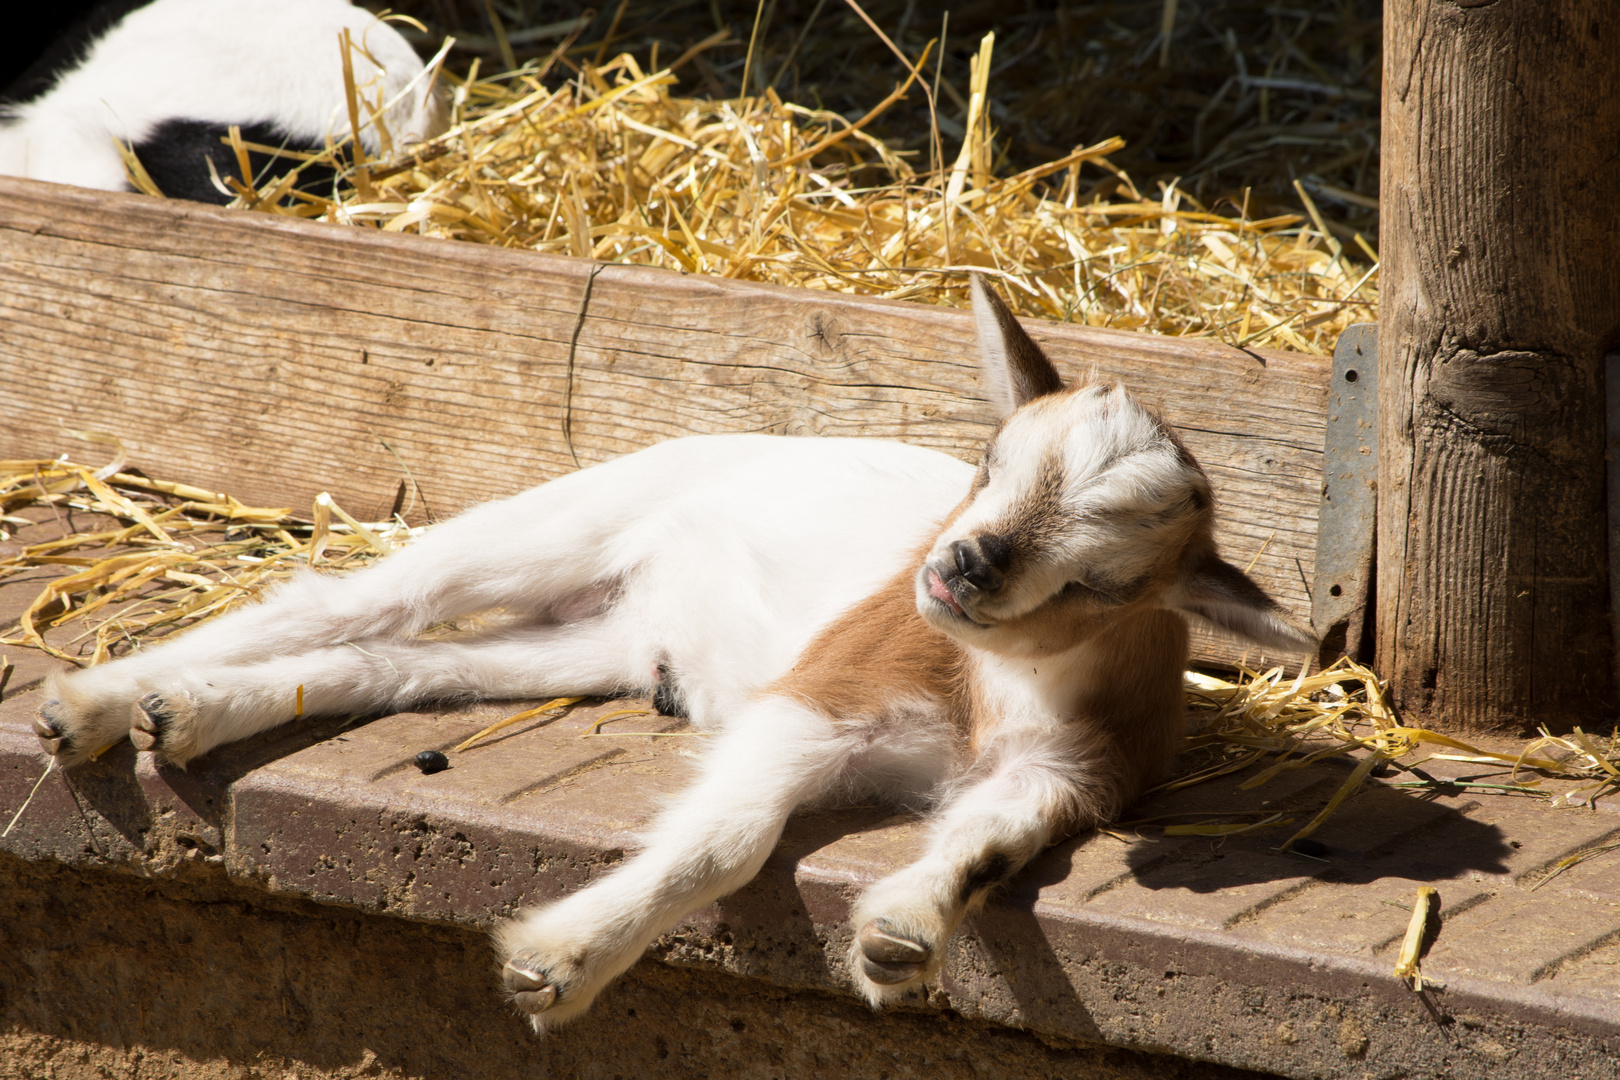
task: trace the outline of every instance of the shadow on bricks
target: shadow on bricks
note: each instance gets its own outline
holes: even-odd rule
[[[1240,896],[1245,887],[1317,882],[1368,884],[1383,879],[1407,879],[1415,886],[1507,873],[1513,850],[1499,826],[1472,818],[1481,803],[1464,798],[1440,801],[1435,791],[1416,794],[1369,779],[1313,834],[1304,853],[1279,848],[1297,830],[1310,821],[1348,776],[1353,763],[1331,760],[1300,771],[1290,792],[1285,787],[1261,804],[1264,809],[1284,812],[1286,821],[1256,832],[1226,837],[1151,837],[1131,846],[1127,859],[1136,886],[1151,890],[1186,890],[1192,893]],[[1178,798],[1182,793],[1156,799],[1131,811],[1144,816],[1171,814],[1183,803],[1204,802],[1213,818],[1224,795],[1230,810],[1247,804],[1246,795],[1264,796],[1282,777],[1251,792],[1222,790],[1233,782],[1226,777],[1207,784],[1215,798]]]

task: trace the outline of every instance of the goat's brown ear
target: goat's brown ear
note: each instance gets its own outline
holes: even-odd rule
[[[1044,353],[1022,328],[1011,311],[979,274],[971,277],[972,304],[981,356],[981,367],[989,384],[992,402],[1004,417],[1034,398],[1061,390],[1064,386],[1061,377]]]
[[[1292,653],[1316,648],[1317,640],[1281,617],[1279,605],[1241,570],[1222,559],[1212,550],[1189,563],[1177,584],[1165,597],[1165,602],[1173,608],[1199,617],[1222,629],[1279,652]]]

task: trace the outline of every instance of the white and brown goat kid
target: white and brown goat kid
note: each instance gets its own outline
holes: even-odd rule
[[[1112,816],[1162,773],[1183,731],[1186,611],[1268,646],[1299,650],[1310,642],[1245,575],[1216,554],[1208,479],[1166,425],[1114,385],[1068,387],[995,295],[977,280],[973,292],[984,369],[1005,416],[976,470],[942,454],[886,441],[723,436],[675,440],[471,511],[372,568],[348,577],[309,575],[193,634],[54,682],[36,727],[47,749],[68,765],[124,734],[174,763],[293,719],[298,685],[311,712],[367,712],[443,697],[653,692],[676,698],[697,726],[717,733],[694,782],[657,816],[638,855],[578,893],[510,920],[496,933],[508,988],[539,1030],[575,1016],[682,916],[742,886],[758,872],[792,812],[808,803],[855,797],[932,807],[931,842],[920,861],[869,888],[855,911],[851,969],[860,990],[876,1005],[932,976],[963,914],[1056,838]],[[459,639],[418,640],[424,627],[497,607],[506,613],[501,629]]]

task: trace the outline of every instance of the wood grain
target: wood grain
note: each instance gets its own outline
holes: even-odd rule
[[[1609,248],[1620,233],[1620,207],[1611,188],[1620,133],[1620,76],[1613,0],[1560,0],[1474,4],[1400,0],[1386,6],[1380,359],[1377,656],[1399,706],[1408,717],[1454,728],[1531,733],[1538,725],[1608,724],[1615,712],[1605,497],[1604,352],[1620,341],[1620,265]]]
[[[977,377],[971,320],[965,312],[432,240],[0,178],[0,455],[98,454],[63,434],[64,427],[116,433],[147,471],[231,491],[246,501],[303,508],[323,489],[363,517],[386,514],[406,464],[439,517],[567,472],[682,434],[745,432],[898,438],[971,458],[993,420]],[[1118,377],[1177,426],[1212,477],[1220,503],[1223,548],[1304,623],[1308,618],[1328,369],[1327,359],[1049,323],[1025,323],[1064,371]],[[1233,657],[1231,647],[1204,641],[1204,654]],[[581,297],[594,268],[590,302],[581,320]]]

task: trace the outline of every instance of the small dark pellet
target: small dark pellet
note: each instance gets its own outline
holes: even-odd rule
[[[449,768],[449,762],[445,754],[436,750],[426,750],[416,755],[415,764],[422,773],[431,775]]]

